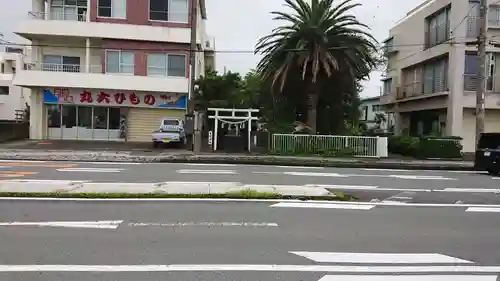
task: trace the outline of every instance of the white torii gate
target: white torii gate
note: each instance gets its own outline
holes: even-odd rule
[[[207,111],[214,111],[214,115],[209,115],[209,119],[214,119],[215,123],[214,124],[214,133],[213,150],[216,151],[218,142],[218,135],[219,121],[223,123],[238,125],[247,122],[247,126],[248,134],[247,138],[248,144],[248,150],[250,153],[251,147],[251,136],[252,120],[257,121],[258,117],[252,115],[252,113],[258,113],[260,109],[239,109],[231,108],[233,109],[227,108],[208,108]],[[246,116],[236,116],[236,113],[241,113],[239,112],[243,112],[247,113]],[[220,115],[220,112],[230,112],[232,115]],[[239,120],[237,121],[228,121],[230,120]]]

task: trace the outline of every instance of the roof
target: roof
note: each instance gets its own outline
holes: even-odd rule
[[[376,101],[380,100],[380,96],[375,96],[377,97],[370,97],[361,99],[361,102],[367,102]]]

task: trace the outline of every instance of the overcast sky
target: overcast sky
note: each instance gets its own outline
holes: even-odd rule
[[[208,9],[208,33],[216,38],[216,48],[222,52],[217,55],[217,67],[220,72],[225,67],[230,70],[244,73],[255,66],[260,59],[247,51],[252,51],[258,38],[269,33],[277,25],[272,19],[269,11],[282,10],[284,1],[280,0],[206,0]],[[373,35],[381,41],[388,36],[388,29],[397,21],[402,18],[407,11],[424,1],[422,0],[353,0],[364,5],[354,10],[358,20],[370,26]],[[5,39],[21,41],[11,33],[19,21],[26,16],[31,7],[32,0],[0,0],[0,33],[4,33]],[[364,97],[375,96],[380,93],[380,73],[376,72],[371,75],[371,79],[365,84]],[[243,51],[243,53],[224,53],[224,51],[236,51]]]

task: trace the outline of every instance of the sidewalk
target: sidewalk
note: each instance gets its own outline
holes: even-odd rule
[[[334,158],[312,157],[288,156],[256,155],[234,154],[217,154],[213,153],[199,154],[195,154],[191,152],[182,150],[156,151],[129,151],[69,150],[14,149],[0,149],[0,159],[5,160],[28,160],[51,161],[106,162],[127,162],[150,163],[200,163],[223,164],[244,164],[267,165],[310,166],[357,168],[397,169],[440,170],[473,170],[473,162],[469,161],[418,160],[388,159],[353,158]]]
[[[223,197],[248,197],[263,198],[276,196],[293,198],[302,197],[316,198],[321,197],[335,199],[336,195],[323,188],[311,186],[260,185],[247,185],[236,182],[171,182],[149,183],[127,183],[105,182],[95,182],[60,180],[4,180],[0,182],[0,197],[5,196],[39,196],[68,197],[82,195],[83,197],[98,198],[98,197],[107,198],[107,196],[116,198],[131,197],[137,196],[141,198],[158,197],[184,197],[182,195],[204,198],[214,195],[227,195]]]

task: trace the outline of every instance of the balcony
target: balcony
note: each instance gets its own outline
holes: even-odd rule
[[[148,76],[137,76],[129,74],[115,73],[105,73],[100,65],[80,65],[58,64],[36,63],[29,63],[26,70],[21,70],[15,75],[13,83],[16,85],[26,87],[52,87],[73,88],[96,89],[109,89],[138,91],[159,92],[187,93],[189,88],[189,79],[184,77],[174,77],[156,76],[152,77]]]
[[[29,40],[38,39],[43,39],[53,36],[59,36],[81,38],[97,38],[126,40],[145,41],[190,44],[190,30],[189,28],[126,24],[99,22],[86,22],[86,14],[67,14],[52,12],[29,12],[28,17],[22,20],[15,30],[16,34]],[[198,38],[200,45],[202,39]]]
[[[478,83],[478,79],[476,74],[464,74],[464,91],[476,91]],[[486,78],[486,90],[489,91],[493,91],[494,85],[493,78],[494,77],[490,76]]]

